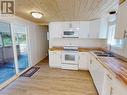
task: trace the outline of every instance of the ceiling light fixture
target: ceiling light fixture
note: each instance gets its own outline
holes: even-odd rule
[[[34,18],[39,19],[43,17],[43,14],[39,12],[31,12],[31,14]]]

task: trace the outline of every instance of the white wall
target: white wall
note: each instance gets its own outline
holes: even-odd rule
[[[81,47],[101,47],[106,48],[106,40],[102,39],[78,39],[72,38],[70,39],[67,38],[63,39],[50,39],[49,44],[50,49],[51,47],[60,46],[65,46],[69,45]]]
[[[47,27],[45,26],[46,27],[42,26],[32,25],[29,29],[30,33],[29,31],[29,35],[30,39],[29,37],[30,41],[30,47],[31,53],[30,51],[31,55],[30,53],[31,57],[31,62],[32,64],[36,64],[37,63],[45,57],[46,57],[46,54],[48,50],[47,43],[48,43],[47,40]]]
[[[124,42],[124,46],[121,48],[112,47],[111,50],[113,52],[122,56],[126,57],[127,59],[127,39],[125,39]]]
[[[16,16],[14,17],[9,17],[11,18],[7,17],[0,17],[0,21],[3,21],[11,23],[11,25],[16,24],[24,25],[27,26],[28,30],[28,34],[29,44],[30,55],[31,65],[33,65],[37,63],[47,55],[45,55],[47,51],[47,46],[46,42],[47,44],[46,32],[48,31],[46,26],[39,26],[34,23],[29,21]]]

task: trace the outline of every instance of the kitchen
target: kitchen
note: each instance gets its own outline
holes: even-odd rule
[[[49,1],[44,0],[40,1],[38,0],[34,6],[41,4],[45,10],[49,8],[50,11],[45,11],[50,13],[51,17],[43,19],[34,19],[31,17],[32,13],[25,17],[17,12],[17,16],[13,23],[13,19],[9,20],[12,24],[13,29],[21,30],[21,26],[16,28],[15,24],[23,26],[24,25],[30,28],[26,30],[32,30],[28,34],[28,55],[29,67],[22,72],[16,71],[16,75],[14,79],[11,80],[15,81],[12,83],[8,81],[8,83],[3,84],[0,88],[6,88],[0,91],[0,95],[20,95],[19,92],[21,93],[25,92],[25,95],[50,95],[48,94],[55,95],[71,95],[69,94],[78,95],[127,95],[127,33],[127,10],[127,0],[97,0],[99,1],[93,0],[91,2],[88,0],[81,0],[77,1],[75,0],[71,0],[67,2],[67,0],[55,0],[55,2],[48,0]],[[28,78],[23,78],[19,76],[34,66],[36,66],[40,68],[32,77]],[[20,9],[23,5],[23,3],[16,0],[17,5],[22,5],[22,6],[16,6],[20,10],[16,10],[22,12]],[[18,63],[15,59],[16,53],[15,48],[14,49],[14,60],[18,65]],[[16,47],[13,36],[12,35],[12,41],[15,44],[11,46]],[[34,24],[24,19],[26,19],[35,22],[38,24]],[[52,7],[46,7],[49,3],[50,1]],[[45,57],[48,55],[49,56],[45,62]],[[2,21],[6,21],[6,18],[2,18]],[[51,11],[53,7],[56,11]],[[32,5],[34,1],[30,1]],[[105,5],[102,8],[101,4]],[[64,6],[68,4],[67,8]],[[95,4],[92,5],[93,1]],[[10,85],[6,87],[5,86],[5,85]],[[87,6],[85,8],[84,4]],[[44,16],[47,14],[45,12]],[[96,8],[94,11],[94,7]],[[43,6],[42,1],[44,4]]]

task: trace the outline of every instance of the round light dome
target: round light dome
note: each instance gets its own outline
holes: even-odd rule
[[[34,18],[39,19],[43,17],[43,14],[39,12],[31,12],[31,14]]]

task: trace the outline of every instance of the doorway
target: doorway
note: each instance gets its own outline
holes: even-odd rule
[[[9,79],[15,75],[16,75],[15,63],[14,58],[14,54],[13,45],[11,32],[10,25],[9,23],[1,22],[0,23],[0,84],[1,84]]]
[[[29,67],[29,60],[28,45],[28,30],[26,26],[17,24],[13,24],[14,32],[14,36],[15,40],[14,38],[16,50],[17,52],[16,51],[16,55],[17,63],[16,61],[18,68],[18,72],[22,72],[23,71],[27,68]]]
[[[0,85],[5,83],[13,77],[14,77],[20,73],[21,73],[29,67],[29,61],[28,44],[28,31],[27,26],[17,24],[13,24],[11,25],[8,23],[4,22],[0,22]]]

